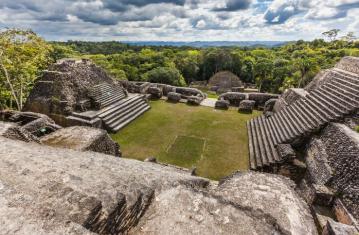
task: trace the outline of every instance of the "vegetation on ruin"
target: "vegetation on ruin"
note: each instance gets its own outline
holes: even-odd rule
[[[89,58],[104,69],[115,78],[121,80],[126,79],[134,81],[146,81],[159,82],[176,85],[188,85],[192,82],[209,80],[218,71],[228,70],[240,77],[242,81],[249,83],[256,83],[262,92],[278,93],[289,87],[302,87],[309,83],[320,70],[332,67],[342,56],[359,56],[359,41],[355,40],[355,35],[351,32],[338,39],[341,33],[337,30],[331,30],[322,34],[330,40],[317,39],[310,42],[300,40],[278,47],[271,48],[261,47],[231,47],[209,48],[136,46],[115,42],[81,42],[77,41],[61,42],[46,42],[31,31],[26,31],[15,29],[8,29],[0,32],[0,61],[3,65],[0,71],[0,106],[19,109],[24,101],[36,78],[47,65],[59,59],[72,57],[77,58]]]
[[[248,169],[248,142],[246,130],[246,121],[260,114],[257,110],[252,114],[240,114],[234,109],[228,111],[216,110],[212,108],[194,106],[190,106],[185,104],[170,104],[164,101],[151,101],[151,110],[140,117],[116,134],[111,137],[120,144],[124,157],[143,160],[149,157],[156,157],[159,162],[168,163],[188,168],[197,167],[197,172],[200,176],[207,177],[214,179],[219,179],[230,174],[235,171]]]

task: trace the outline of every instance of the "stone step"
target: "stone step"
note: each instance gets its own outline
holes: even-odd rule
[[[291,106],[292,110],[295,115],[295,117],[301,121],[299,122],[304,128],[303,130],[308,133],[311,132],[311,131],[313,128],[306,120],[303,116],[299,110],[300,110],[299,105],[298,107],[298,102],[296,102],[292,105]]]
[[[137,99],[132,99],[127,102],[123,104],[118,107],[114,107],[113,109],[108,111],[106,115],[101,116],[104,121],[109,122],[115,118],[118,118],[120,113],[121,114],[125,112],[132,107],[137,105],[137,104],[145,102],[144,100],[140,98],[135,98]]]
[[[95,86],[89,91],[89,95],[93,96],[94,97],[98,96],[102,96],[104,92],[105,94],[106,92],[115,90],[116,88],[108,84],[103,84],[101,85]]]
[[[254,124],[255,128],[256,138],[258,142],[259,150],[259,154],[261,159],[262,165],[262,167],[270,165],[268,164],[266,153],[265,146],[263,142],[263,138],[261,133],[259,125],[258,118],[254,118]]]
[[[355,89],[359,89],[359,80],[354,80],[349,77],[341,75],[342,76],[337,76],[335,77],[335,81],[339,82]]]
[[[138,100],[138,101],[132,104],[130,105],[132,106],[127,106],[122,109],[116,111],[116,113],[113,113],[110,118],[104,118],[103,120],[107,126],[111,126],[112,124],[117,125],[118,125],[118,122],[121,122],[122,118],[126,116],[131,113],[131,112],[144,104],[148,104],[146,102],[142,100]]]
[[[344,89],[338,86],[334,85],[330,83],[327,83],[322,86],[327,87],[328,87],[332,89],[338,91],[336,92],[340,93],[345,96],[350,98],[354,103],[358,104],[359,102],[359,96]]]
[[[323,95],[321,91],[319,89],[315,91],[311,94],[314,95],[316,97],[329,108],[339,116],[342,116],[345,112],[346,114],[346,109],[345,106],[343,111],[343,108],[339,107],[335,104],[337,103],[332,102],[332,99],[326,99],[325,95]]]
[[[335,80],[332,81],[328,83],[331,85],[333,85],[338,88],[338,87],[344,90],[348,93],[354,96],[355,98],[355,100],[359,101],[359,97],[358,90],[354,89],[356,88],[350,87],[348,86]]]
[[[304,120],[308,127],[309,125],[310,127],[310,131],[316,130],[317,124],[314,120],[313,121],[311,116],[308,112],[305,107],[301,100],[299,100],[297,104],[298,108],[299,109],[297,109],[301,116]]]
[[[95,99],[96,100],[100,102],[104,102],[114,96],[125,96],[125,93],[121,91],[117,91],[113,90],[114,91],[109,91],[99,96],[94,97]]]
[[[277,130],[278,138],[278,142],[275,144],[282,143],[285,139],[284,135],[281,130],[280,122],[277,115],[273,115],[275,116],[272,116],[272,120],[275,128]]]
[[[116,112],[117,110],[121,109],[126,106],[129,105],[137,99],[141,98],[139,97],[141,96],[135,96],[133,97],[129,97],[131,98],[124,99],[112,105],[107,107],[103,110],[102,111],[99,115],[100,118],[104,118],[112,113]]]
[[[342,77],[351,82],[359,85],[359,75],[348,71],[336,68],[335,67],[332,71],[341,77]]]
[[[325,83],[321,88],[321,89],[326,91],[329,94],[333,94],[333,96],[337,97],[341,102],[345,102],[348,106],[348,107],[352,107],[351,109],[359,106],[359,102],[357,102],[353,99],[351,97],[347,96],[344,94],[336,90],[335,90],[329,86],[328,87]]]
[[[347,114],[353,109],[350,104],[348,106],[346,103],[329,93],[324,89],[322,88],[320,88],[317,90],[325,100],[329,100],[334,105],[337,107],[338,107],[346,114]],[[338,101],[339,100],[341,101]]]
[[[277,145],[275,144],[279,143],[279,138],[278,133],[273,123],[273,121],[271,117],[267,118],[268,125],[270,129],[270,131],[274,145]]]
[[[148,106],[148,104],[144,101],[132,106],[124,111],[123,113],[118,113],[120,114],[107,122],[105,122],[107,126],[113,127],[112,128],[117,126],[128,119],[131,115],[140,109]]]
[[[271,152],[271,159],[269,159],[270,163],[275,163],[275,162],[280,160],[276,149],[274,145],[272,136],[270,130],[269,124],[268,122],[268,118],[267,120],[263,114],[261,117],[264,124],[264,129],[266,136],[267,141],[269,145]]]
[[[317,101],[314,97],[311,96],[307,98],[307,100],[313,109],[315,109],[320,117],[324,121],[332,120],[333,119],[333,115],[332,114],[327,112],[325,108],[321,107],[323,106],[323,104]]]
[[[259,142],[257,138],[255,124],[254,125],[254,120],[253,118],[250,122],[252,130],[253,142],[254,150],[254,154],[256,161],[256,167],[258,168],[262,168],[263,165],[262,162],[260,155]]]
[[[121,129],[127,125],[142,114],[150,109],[150,106],[146,104],[142,109],[138,109],[138,111],[134,112],[131,117],[122,123],[117,126],[114,127],[113,130],[115,132],[119,131]]]
[[[261,152],[261,156],[262,162],[264,166],[268,166],[270,165],[269,158],[270,160],[270,156],[267,156],[271,154],[271,153],[268,147],[267,140],[264,133],[263,127],[263,123],[262,123],[260,118],[258,117],[254,119],[256,119],[257,135],[258,140],[259,138]]]
[[[265,148],[268,165],[273,164],[275,160],[272,152],[270,141],[271,139],[267,132],[267,129],[265,124],[266,122],[263,115],[259,117],[258,116],[258,120],[261,134],[263,143]]]
[[[316,104],[317,108],[318,111],[322,111],[321,112],[326,114],[327,118],[328,121],[332,121],[336,119],[336,113],[335,113],[319,101],[313,96],[311,96],[307,98],[312,101],[312,102]]]
[[[127,96],[123,95],[117,95],[115,96],[114,96],[105,101],[101,102],[100,102],[102,107],[106,107],[120,100],[125,98]]]
[[[301,125],[302,123],[294,113],[292,109],[292,106],[288,106],[286,109],[287,114],[288,113],[290,120],[291,118],[291,123],[292,123],[294,128],[295,128],[297,133],[301,135],[306,132],[304,131],[306,130],[304,125]]]
[[[283,111],[284,122],[285,120],[287,124],[287,125],[290,129],[291,134],[291,138],[295,139],[296,138],[301,135],[301,134],[297,127],[295,122],[294,122],[292,117],[290,113],[288,112],[288,108],[284,108]]]
[[[278,117],[279,123],[281,130],[284,135],[284,139],[282,140],[283,142],[281,143],[286,142],[292,139],[291,137],[292,135],[290,131],[290,129],[288,125],[287,124],[284,119],[285,119],[283,115],[283,110],[280,110],[282,111],[276,114]]]
[[[315,106],[311,105],[312,103],[310,99],[304,99],[302,103],[304,106],[308,115],[311,115],[311,118],[316,122],[316,126],[320,126],[325,122],[328,120],[320,114],[315,108]]]
[[[252,133],[252,129],[250,123],[250,121],[247,121],[246,126],[247,126],[248,140],[249,158],[249,162],[250,168],[251,170],[255,170],[257,169],[256,162],[254,154],[253,139]]]
[[[334,105],[330,102],[326,100],[317,92],[314,92],[310,95],[319,102],[323,104],[322,107],[328,110],[328,111],[333,117],[337,118],[341,117],[344,113],[343,111],[339,109]]]

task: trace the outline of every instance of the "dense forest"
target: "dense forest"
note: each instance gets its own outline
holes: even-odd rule
[[[158,82],[181,86],[188,86],[191,82],[208,80],[217,72],[226,70],[232,72],[248,83],[255,83],[262,92],[280,93],[287,88],[294,87],[304,87],[322,69],[330,68],[341,58],[346,55],[359,56],[359,43],[351,32],[337,40],[338,30],[333,30],[323,33],[330,40],[317,39],[310,42],[300,40],[278,47],[269,48],[261,47],[252,48],[232,47],[208,48],[137,46],[114,42],[83,42],[79,41],[57,42],[47,42],[33,32],[14,29],[8,29],[0,32],[0,106],[21,109],[23,102],[32,86],[34,81],[48,65],[61,58],[88,58],[105,69],[116,79],[126,79],[134,81],[143,81]]]

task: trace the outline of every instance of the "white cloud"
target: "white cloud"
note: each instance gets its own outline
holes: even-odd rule
[[[217,10],[237,1],[217,0],[136,0],[129,5],[130,0],[111,1],[107,0],[81,0],[77,1],[63,0],[0,0],[0,27],[14,27],[31,28],[46,38],[52,40],[176,40],[192,41],[197,40],[283,40],[310,39],[321,36],[321,32],[333,28],[338,28],[345,32],[350,31],[359,32],[359,0],[257,0],[253,0],[249,8],[233,11]]]

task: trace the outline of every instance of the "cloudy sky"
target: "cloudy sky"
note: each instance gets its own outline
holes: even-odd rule
[[[211,41],[222,40],[229,41],[284,40],[311,39],[321,37],[321,32],[335,28],[341,29],[343,33],[352,31],[359,37],[359,0],[0,0],[0,30],[7,27],[30,28],[48,40],[128,40],[199,41]]]

